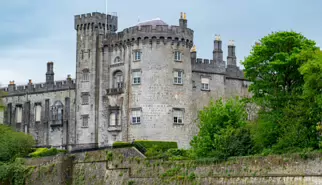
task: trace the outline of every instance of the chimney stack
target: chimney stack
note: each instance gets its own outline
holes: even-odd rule
[[[49,84],[54,84],[54,72],[53,67],[54,63],[52,62],[48,62],[47,65],[46,79],[46,83]]]
[[[235,48],[234,41],[232,40],[230,40],[228,46],[228,50],[227,63],[228,67],[229,65],[232,66],[236,66],[236,61]]]
[[[213,58],[214,62],[219,64],[220,63],[224,62],[223,61],[223,58],[222,43],[220,36],[221,35],[216,35],[215,38],[214,43]]]
[[[187,22],[186,13],[182,12],[181,11],[181,15],[179,21],[179,26],[185,28],[187,28]]]

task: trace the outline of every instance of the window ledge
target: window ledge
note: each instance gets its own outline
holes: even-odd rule
[[[180,83],[173,83],[173,85],[183,86],[183,83],[179,84]]]
[[[138,123],[130,123],[133,125],[140,125],[142,123],[140,122]]]
[[[210,91],[210,89],[201,89],[201,91],[211,92]]]
[[[174,125],[181,126],[185,125],[183,124],[185,123],[174,123]]]
[[[119,132],[123,130],[122,129],[120,125],[115,125],[111,126],[109,125],[107,130],[110,132],[117,131]]]
[[[173,60],[176,62],[180,62],[181,64],[182,60]]]
[[[89,105],[89,103],[85,104],[87,103],[83,103],[80,105]]]
[[[133,86],[141,85],[141,83],[132,83]]]
[[[133,62],[140,62],[141,60],[142,59],[138,60],[133,60]]]
[[[87,126],[86,127],[84,126],[80,127],[84,129],[86,128],[90,128]]]
[[[64,125],[62,124],[52,124],[49,126],[54,127],[62,127]]]

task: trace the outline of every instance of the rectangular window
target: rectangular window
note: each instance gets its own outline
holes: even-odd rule
[[[89,72],[83,72],[83,81],[89,81]]]
[[[174,84],[182,84],[183,82],[182,75],[183,77],[183,71],[174,71]]]
[[[37,103],[39,104],[35,104],[35,122],[40,122],[41,120],[41,104]]]
[[[174,57],[175,61],[181,61],[181,52],[179,51],[175,51],[175,53]]]
[[[82,104],[84,105],[88,105],[89,103],[89,94],[87,93],[83,93],[82,96]]]
[[[133,74],[133,84],[140,84],[141,82],[141,71],[133,71],[132,76]]]
[[[139,51],[135,51],[135,60],[133,61],[137,61],[141,60],[141,52]]]
[[[181,109],[174,109],[173,112],[174,123],[177,124],[183,124],[183,110]]]
[[[141,123],[141,110],[132,110],[132,122],[133,124],[137,124]]]
[[[89,117],[88,115],[82,115],[82,127],[88,127]]]
[[[20,105],[21,106],[16,106],[16,123],[22,123],[22,106]]]
[[[204,90],[209,90],[209,78],[201,78],[201,89]]]

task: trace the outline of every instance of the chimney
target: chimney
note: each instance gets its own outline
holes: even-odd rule
[[[195,45],[191,48],[190,52],[191,56],[191,62],[192,64],[196,63],[197,54],[197,50]]]
[[[220,36],[221,35],[216,35],[214,42],[213,58],[214,62],[218,64],[219,64],[223,62],[223,58],[222,43]]]
[[[182,12],[181,11],[181,15],[179,21],[179,26],[183,28],[187,28],[187,24],[186,13]]]
[[[10,92],[16,91],[15,90],[16,88],[15,81],[9,81],[8,90]]]
[[[228,67],[229,65],[232,66],[236,66],[236,61],[235,48],[234,41],[232,40],[230,40],[228,46],[228,50],[227,63]]]
[[[28,90],[31,90],[33,88],[33,84],[31,79],[29,79],[28,84]]]
[[[46,83],[49,84],[54,84],[54,74],[53,67],[54,63],[52,62],[48,62],[47,65],[46,79]]]

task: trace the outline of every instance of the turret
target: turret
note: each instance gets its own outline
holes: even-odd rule
[[[234,42],[235,41],[231,40],[228,45],[228,49],[227,64],[229,66],[236,66],[236,62],[235,47]]]
[[[28,84],[28,88],[30,91],[33,87],[33,84],[31,79],[29,79]]]
[[[222,43],[221,39],[219,35],[216,35],[216,37],[214,41],[213,59],[215,62],[215,63],[219,64],[223,62],[223,58]]]
[[[53,67],[54,63],[52,62],[48,62],[47,65],[46,80],[46,84],[54,84],[54,72]]]
[[[185,28],[187,28],[187,24],[186,13],[181,12],[181,15],[179,21],[179,26]]]

